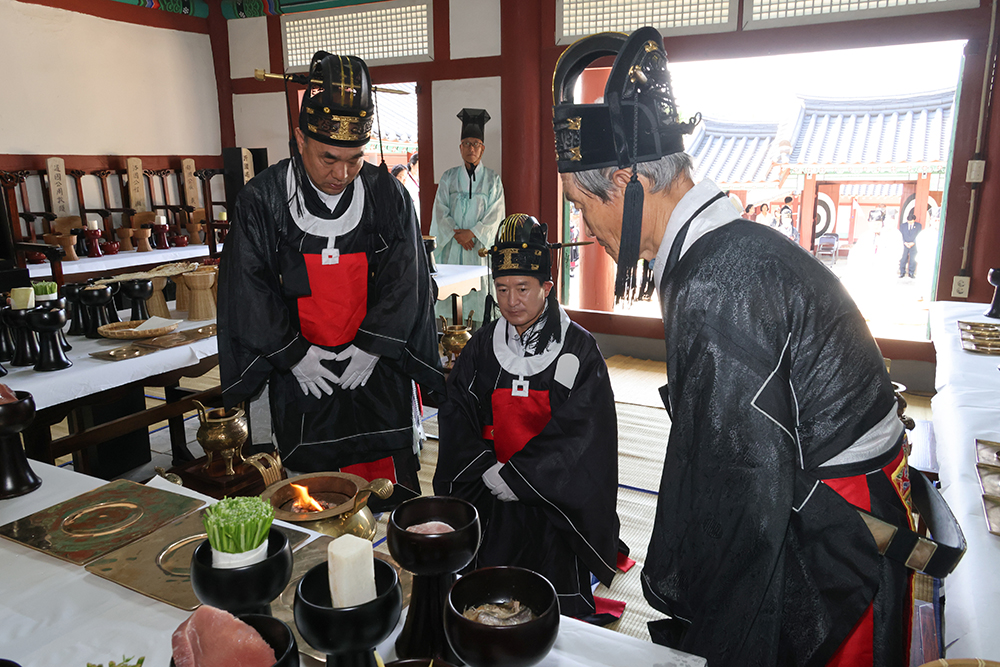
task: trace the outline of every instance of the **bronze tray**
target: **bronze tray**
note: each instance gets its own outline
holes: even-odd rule
[[[308,644],[301,636],[294,622],[294,604],[296,588],[300,579],[312,568],[321,563],[327,562],[327,553],[328,545],[334,538],[324,535],[317,538],[296,552],[290,581],[280,596],[271,605],[273,616],[289,625],[295,636],[299,652],[324,662],[327,656]],[[390,555],[374,550],[375,557],[391,564],[397,572],[402,590],[402,606],[408,606],[412,592],[412,574],[402,569]]]
[[[996,496],[1000,496],[1000,466],[978,463],[977,470],[984,495]]]
[[[983,354],[996,355],[1000,355],[1000,341],[992,342],[989,343],[983,342],[979,339],[973,340],[962,339],[961,344],[962,342],[962,348],[968,351]]]
[[[971,340],[986,344],[995,344],[1000,343],[1000,331],[996,332],[990,332],[983,330],[976,330],[966,331],[964,330],[959,332],[962,340]]]
[[[159,349],[166,349],[186,344],[216,335],[217,327],[214,323],[195,328],[168,334],[145,340],[136,341],[133,345],[141,347],[145,347]]]
[[[85,564],[138,539],[204,505],[203,501],[150,487],[127,480],[118,480],[0,527],[0,535],[29,547],[75,564]]]
[[[190,585],[190,565],[194,550],[207,536],[204,531],[202,519],[205,510],[199,510],[167,525],[138,540],[109,553],[85,566],[88,571],[149,597],[188,611],[194,610],[201,604]],[[282,526],[274,526],[287,536],[293,551],[308,538],[308,534],[302,531]]]
[[[990,533],[1000,536],[1000,496],[982,495],[984,511],[988,529]]]
[[[958,321],[958,326],[960,330],[978,333],[1000,335],[1000,325],[984,322]]]
[[[977,459],[979,463],[996,466],[1000,466],[1000,443],[979,439],[976,440]]]
[[[89,353],[91,357],[107,361],[119,361],[136,358],[155,352],[155,348],[142,347],[132,344],[109,350]]]

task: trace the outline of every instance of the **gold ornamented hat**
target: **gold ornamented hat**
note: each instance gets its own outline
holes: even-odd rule
[[[488,252],[491,259],[491,268],[494,278],[513,275],[532,275],[543,281],[551,280],[551,248],[556,247],[547,242],[547,225],[541,224],[532,216],[518,213],[510,215],[503,220],[497,233],[495,242]]]
[[[371,81],[366,64],[356,56],[340,56],[319,51],[313,56],[310,66],[309,83],[304,94],[299,120],[300,129],[308,137],[326,144],[345,147],[358,147],[366,145],[369,141],[374,117],[374,110]]]

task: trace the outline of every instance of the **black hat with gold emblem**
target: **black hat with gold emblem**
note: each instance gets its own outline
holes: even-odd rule
[[[504,219],[498,230],[495,242],[488,252],[491,259],[491,268],[494,278],[513,275],[528,275],[537,277],[543,282],[551,280],[551,248],[556,247],[547,242],[547,225],[541,224],[532,216],[518,213],[510,215]]]
[[[340,56],[319,51],[313,56],[310,66],[309,83],[303,97],[299,120],[300,129],[308,137],[326,144],[345,147],[359,147],[368,144],[372,128],[374,107],[371,81],[366,63],[355,56]]]

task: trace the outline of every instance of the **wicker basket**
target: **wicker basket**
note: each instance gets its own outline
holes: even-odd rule
[[[131,321],[108,324],[98,327],[98,333],[105,338],[118,339],[127,339],[131,340],[149,338],[166,334],[172,332],[178,327],[178,323],[176,323],[163,327],[141,331],[134,330],[145,322],[144,320]]]

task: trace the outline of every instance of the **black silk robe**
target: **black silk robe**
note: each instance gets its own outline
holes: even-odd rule
[[[288,160],[283,160],[251,180],[238,196],[219,271],[219,338],[221,378],[227,407],[251,398],[268,382],[272,424],[285,465],[300,472],[327,470],[378,459],[413,445],[412,379],[431,390],[444,391],[432,308],[435,297],[412,201],[396,180],[367,163],[357,178],[364,181],[364,210],[359,225],[335,240],[342,261],[352,256],[361,263],[353,288],[367,290],[356,316],[362,318],[353,339],[323,348],[338,352],[353,344],[364,351],[381,355],[367,384],[349,392],[334,385],[332,395],[315,398],[302,392],[291,370],[313,343],[301,331],[299,299],[314,294],[306,264],[308,254],[315,258],[327,245],[327,239],[302,232],[291,217],[286,182]],[[323,362],[338,375],[346,368],[347,362]],[[352,289],[347,285],[319,285],[336,291]],[[351,184],[335,214],[350,200]]]
[[[594,613],[590,573],[609,586],[615,573],[619,541],[619,521],[616,510],[617,488],[617,425],[614,401],[606,364],[592,336],[568,319],[560,308],[566,326],[558,357],[535,374],[525,375],[530,391],[547,391],[551,418],[503,467],[500,474],[519,500],[505,503],[494,497],[480,476],[498,461],[493,441],[484,437],[483,429],[498,420],[519,420],[516,407],[495,415],[492,398],[495,391],[510,390],[517,376],[504,369],[494,350],[494,330],[504,331],[507,322],[501,318],[477,331],[462,352],[448,380],[448,396],[439,413],[440,451],[434,482],[434,493],[462,498],[477,506],[483,531],[481,547],[469,569],[495,565],[521,566],[543,574],[556,586],[563,615],[581,616]],[[573,357],[580,363],[570,387],[556,379],[558,367]]]
[[[666,338],[668,385],[662,389],[672,419],[654,529],[642,575],[646,600],[674,619],[650,624],[655,641],[708,658],[709,666],[825,665],[874,599],[876,665],[905,665],[908,619],[907,570],[879,555],[871,534],[853,507],[818,479],[868,473],[887,461],[852,470],[822,470],[819,465],[846,449],[895,407],[894,393],[880,353],[858,309],[835,275],[801,248],[756,222],[736,221],[702,235],[672,267],[668,264],[659,286]],[[906,527],[905,508],[889,486],[886,493],[872,497],[872,514]]]

